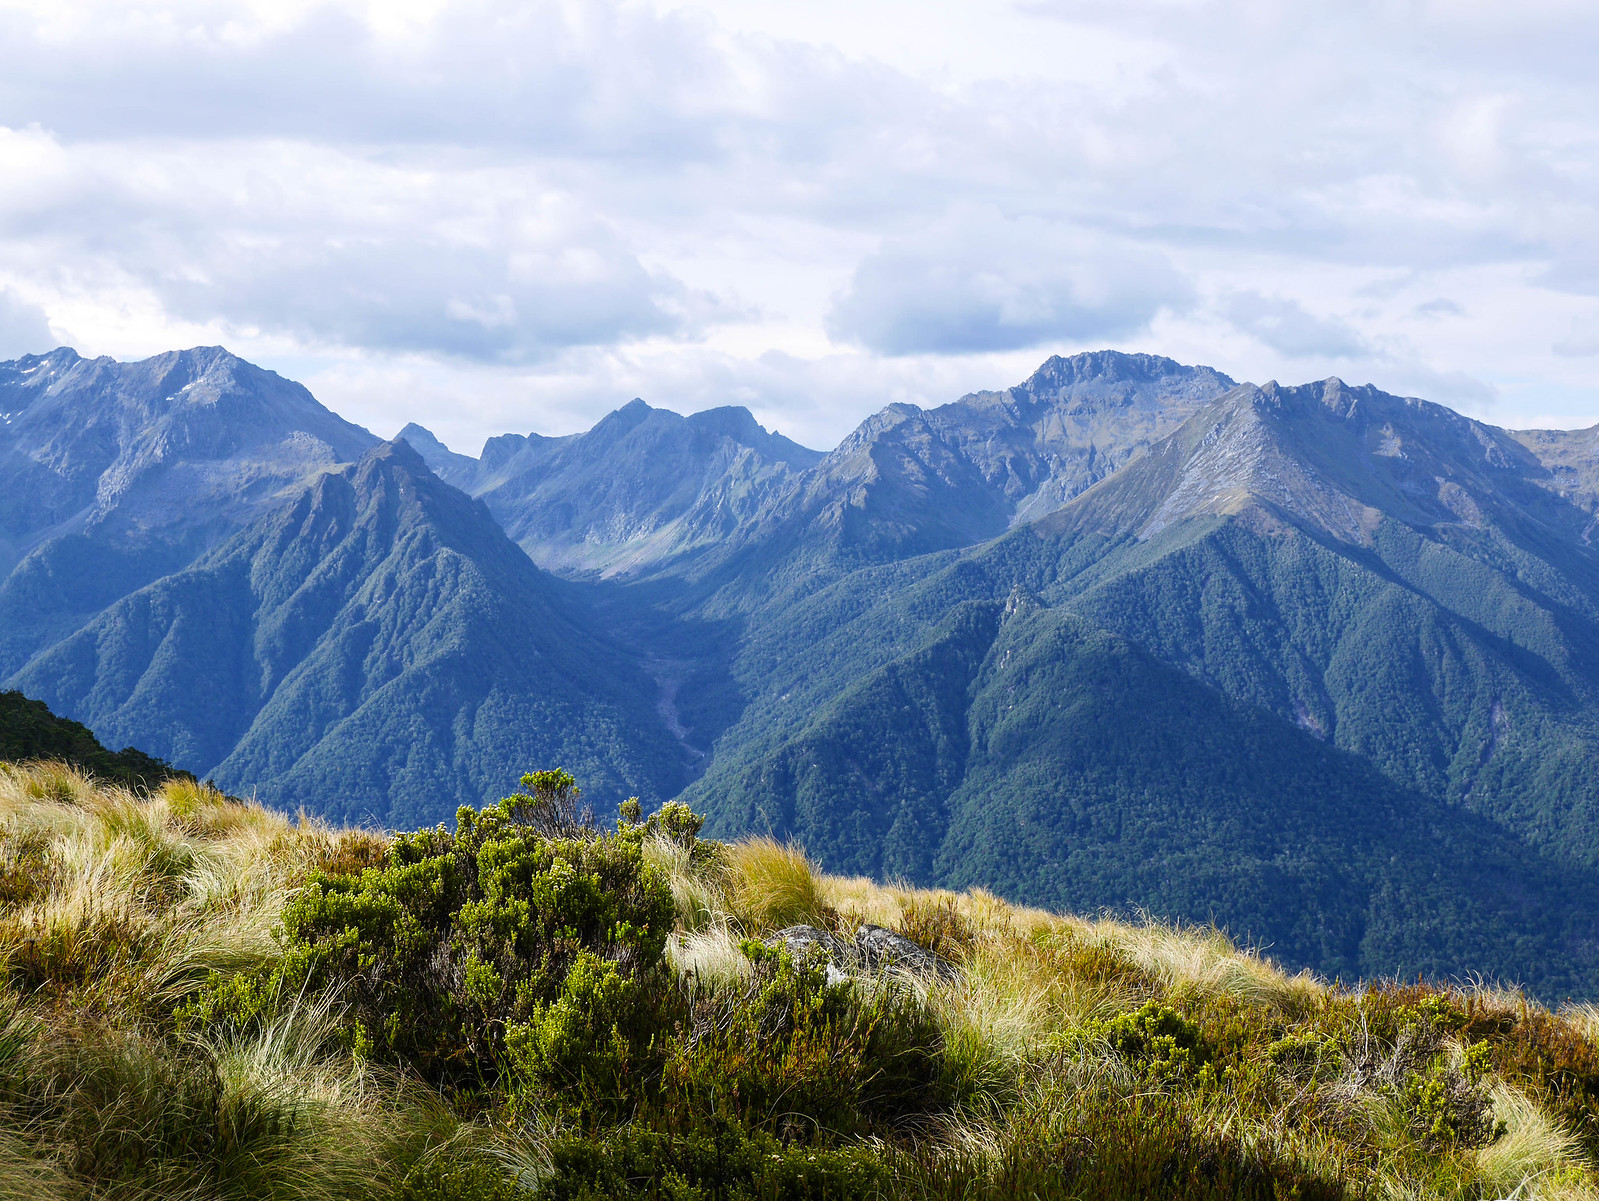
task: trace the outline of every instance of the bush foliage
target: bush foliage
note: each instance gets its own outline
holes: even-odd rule
[[[614,827],[595,823],[565,772],[530,773],[519,794],[442,827],[389,838],[299,825],[179,780],[141,799],[70,772],[0,767],[0,856],[9,880],[0,905],[0,1198],[284,1197],[407,1201],[832,1199],[1504,1197],[1599,1198],[1593,1097],[1599,1086],[1599,1010],[1544,1010],[1518,993],[1422,982],[1342,988],[1283,972],[1211,931],[1084,921],[1012,907],[985,893],[921,893],[817,875],[799,849],[762,840],[730,848],[704,841],[688,808],[624,806]],[[842,946],[862,923],[888,927],[948,960],[954,971],[927,978],[865,968],[768,937],[800,907]]]

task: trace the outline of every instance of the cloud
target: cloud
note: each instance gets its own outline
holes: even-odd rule
[[[38,132],[0,139],[0,163],[28,181],[0,200],[0,250],[15,262],[32,258],[47,276],[69,272],[111,294],[132,287],[154,299],[179,321],[219,323],[236,335],[286,336],[309,348],[438,355],[499,362],[531,361],[570,346],[616,343],[656,336],[693,339],[706,324],[735,309],[703,289],[691,289],[667,270],[647,268],[620,232],[570,192],[519,171],[492,167],[446,170],[429,161],[400,165],[309,145],[214,144],[200,174],[189,151],[161,147],[100,147],[91,157]]]
[[[986,6],[971,0],[819,0],[801,7],[695,0],[2,0],[7,70],[0,75],[0,275],[87,351],[134,355],[209,340],[268,358],[431,378],[464,442],[500,428],[505,380],[563,389],[576,415],[612,407],[612,388],[706,406],[750,396],[827,441],[884,399],[1021,379],[1035,354],[1105,344],[1183,354],[1248,379],[1330,368],[1375,379],[1507,380],[1505,407],[1545,389],[1595,397],[1577,333],[1551,348],[1549,334],[1586,319],[1599,274],[1598,16],[1578,0],[1303,6],[1287,0],[1059,0]]]
[[[1297,300],[1275,296],[1268,297],[1254,291],[1242,290],[1225,295],[1218,306],[1224,317],[1235,326],[1281,354],[1293,358],[1355,358],[1372,356],[1375,351],[1365,339],[1345,322],[1311,315]]]
[[[402,235],[377,233],[345,241],[304,235],[203,256],[203,274],[175,274],[160,281],[158,290],[176,313],[196,319],[217,315],[237,325],[293,336],[305,344],[505,362],[533,361],[570,346],[617,343],[655,335],[689,335],[697,313],[715,310],[713,298],[696,296],[670,275],[648,272],[628,249],[594,230],[525,238],[509,235],[496,245],[463,244],[416,230]]]
[[[1590,315],[1572,320],[1567,336],[1553,343],[1551,348],[1553,353],[1564,358],[1585,358],[1599,355],[1599,321]]]
[[[25,300],[9,289],[0,286],[0,359],[11,359],[27,354],[39,354],[54,348],[57,344],[43,310],[38,306]]]
[[[993,212],[959,212],[908,237],[897,237],[859,264],[847,288],[834,299],[826,324],[832,338],[890,355],[921,353],[965,354],[1120,337],[1146,327],[1158,310],[1187,304],[1192,288],[1161,254],[1111,236],[1100,236],[1035,218],[1006,219]]]
[[[711,119],[739,109],[747,98],[746,85],[700,21],[611,4],[474,0],[432,5],[402,30],[381,28],[378,13],[361,3],[324,2],[257,6],[235,0],[167,0],[147,5],[62,4],[68,15],[58,20],[52,6],[0,8],[0,32],[14,51],[0,80],[0,107],[13,127],[37,125],[74,140],[265,137],[362,144],[526,148],[644,158],[718,153],[714,140],[695,144]]]

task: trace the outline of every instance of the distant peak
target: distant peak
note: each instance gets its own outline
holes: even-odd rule
[[[449,448],[428,429],[412,421],[401,429],[396,436],[396,440],[406,442],[418,449],[435,449],[449,452]]]
[[[57,377],[63,370],[71,368],[81,361],[81,357],[73,348],[62,346],[45,353],[23,355],[13,360],[0,363],[0,380],[12,387],[42,384],[45,380]]]
[[[602,418],[593,428],[592,432],[603,431],[611,435],[623,434],[639,426],[656,414],[667,411],[654,409],[640,398],[636,398]]]
[[[431,470],[417,449],[402,437],[398,436],[374,447],[363,456],[363,462],[396,465],[416,473],[431,474]]]
[[[808,465],[821,457],[821,452],[814,451],[762,426],[747,407],[741,406],[722,406],[691,413],[684,419],[692,428],[709,433],[784,461],[800,465]]]
[[[194,347],[153,356],[143,362],[155,364],[167,362],[184,365],[196,375],[202,375],[216,368],[243,366],[259,371],[265,370],[256,367],[220,345]]]
[[[1178,376],[1206,375],[1232,386],[1235,381],[1210,367],[1186,365],[1164,356],[1142,353],[1130,353],[1107,349],[1080,353],[1069,356],[1052,356],[1041,365],[1022,387],[1031,387],[1037,384],[1057,386],[1094,380],[1119,380],[1136,381]]]
[[[23,367],[49,362],[54,363],[81,361],[81,357],[74,348],[63,345],[41,354],[31,354],[20,356],[8,365]]]
[[[749,410],[742,406],[722,406],[689,414],[685,419],[694,427],[727,437],[744,444],[752,444],[765,440],[768,436]]]
[[[686,419],[697,422],[718,425],[729,424],[742,426],[758,424],[747,407],[739,405],[725,405],[694,411]]]

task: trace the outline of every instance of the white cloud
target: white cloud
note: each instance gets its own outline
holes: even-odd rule
[[[1219,304],[1220,312],[1234,325],[1288,358],[1318,357],[1340,359],[1371,357],[1374,351],[1349,324],[1339,319],[1313,315],[1294,299],[1277,296],[1266,297],[1255,291],[1246,290],[1227,293]]]
[[[1599,284],[1599,15],[1574,0],[1426,0],[1309,6],[1284,0],[1068,0],[996,5],[977,0],[785,3],[775,0],[160,0],[133,6],[106,0],[0,1],[7,65],[0,84],[0,276],[27,300],[17,346],[49,324],[88,351],[133,355],[206,340],[309,375],[376,429],[385,413],[443,426],[469,446],[530,410],[557,425],[583,424],[633,395],[686,408],[740,401],[813,443],[828,443],[888,398],[948,399],[969,387],[1013,383],[1046,353],[1109,344],[1209,362],[1240,379],[1338,374],[1437,396],[1509,424],[1553,418],[1591,424],[1599,392],[1587,379]]]
[[[856,343],[883,354],[988,352],[1122,337],[1144,329],[1160,309],[1186,305],[1193,289],[1159,252],[1113,235],[1085,231],[1030,217],[1008,219],[993,210],[958,211],[907,236],[900,236],[860,262],[847,290],[836,298],[828,314],[828,329],[837,341]]]

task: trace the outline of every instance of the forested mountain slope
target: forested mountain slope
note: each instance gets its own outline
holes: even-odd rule
[[[33,654],[132,590],[186,564],[316,473],[359,457],[378,439],[323,408],[304,387],[247,363],[216,346],[169,353],[134,363],[82,358],[68,348],[0,365],[0,678],[17,669]]]
[[[1271,942],[1283,960],[1341,974],[1485,969],[1554,990],[1599,992],[1592,925],[1599,858],[1599,553],[1590,545],[1599,493],[1599,443],[1593,431],[1504,432],[1428,403],[1340,383],[1255,387],[1156,357],[1105,353],[1050,360],[1023,385],[932,409],[890,405],[825,456],[794,445],[732,407],[683,417],[634,402],[580,436],[492,438],[479,459],[450,451],[419,426],[355,465],[265,484],[160,535],[202,557],[135,589],[111,584],[98,616],[61,605],[60,626],[10,679],[116,744],[135,743],[274,803],[406,826],[435,821],[502,788],[523,767],[562,763],[600,798],[685,796],[723,837],[760,830],[803,841],[828,869],[994,889],[1050,906],[1144,908]]]
[[[1591,515],[1521,441],[1441,408],[1330,383],[1298,389],[1244,387],[1204,408],[1149,454],[1040,523],[975,549],[854,572],[799,603],[753,616],[734,672],[751,696],[690,795],[722,830],[764,826],[799,838],[837,869],[952,883],[991,882],[1042,904],[1139,906],[1201,920],[1220,915],[1331,971],[1384,971],[1449,961],[1450,953],[1403,941],[1420,933],[1465,945],[1493,927],[1561,931],[1515,897],[1557,897],[1564,875],[1587,876],[1599,861],[1599,707],[1595,693],[1595,555],[1583,538]],[[1546,968],[1526,947],[1496,968],[1531,979]],[[1298,925],[1314,915],[1319,946]]]
[[[406,444],[389,442],[346,469],[325,473],[286,506],[263,517],[187,569],[129,595],[35,661],[15,679],[21,689],[83,719],[112,741],[130,742],[278,806],[394,825],[429,823],[513,781],[526,764],[559,761],[579,771],[598,799],[669,796],[684,779],[681,751],[657,718],[651,681],[588,625],[561,585],[540,571],[498,529],[481,506],[435,478]]]

